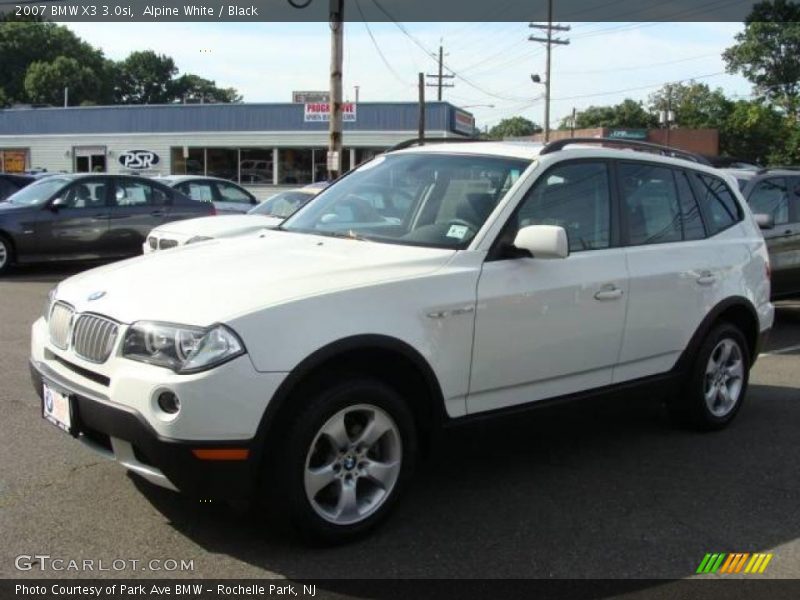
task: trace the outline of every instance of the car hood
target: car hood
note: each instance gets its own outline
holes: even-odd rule
[[[203,326],[228,321],[261,308],[302,298],[390,281],[421,276],[443,267],[456,253],[452,250],[427,248],[300,234],[281,231],[265,231],[259,235],[189,245],[163,252],[158,252],[97,268],[67,279],[58,286],[57,298],[73,305],[77,311],[103,314],[124,323],[140,320],[154,320]],[[88,299],[100,295],[94,302]]]
[[[13,212],[24,212],[34,210],[31,206],[19,205],[6,201],[0,201],[0,214],[7,214]],[[37,208],[42,208],[40,207],[34,207]]]
[[[284,219],[263,215],[244,215],[212,216],[172,222],[156,228],[152,231],[160,236],[172,234],[182,236],[197,236],[218,237],[232,234],[242,230],[246,231],[254,229],[275,227],[281,223]]]

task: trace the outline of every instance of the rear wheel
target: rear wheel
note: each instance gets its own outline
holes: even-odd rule
[[[670,411],[675,421],[680,424],[703,430],[714,430],[723,428],[731,422],[741,408],[747,388],[751,362],[747,342],[739,328],[729,323],[723,323],[713,328],[706,338],[697,355],[694,368],[680,396],[670,402]]]
[[[332,386],[313,395],[304,408],[298,410],[285,433],[283,447],[273,464],[277,481],[273,495],[284,500],[277,505],[282,512],[288,512],[292,522],[305,537],[326,543],[342,543],[358,537],[373,528],[388,516],[410,475],[416,452],[416,437],[411,413],[402,397],[391,388],[377,380],[356,378]]]

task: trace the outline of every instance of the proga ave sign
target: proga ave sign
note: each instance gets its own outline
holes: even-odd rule
[[[144,150],[132,150],[121,153],[118,160],[121,165],[126,168],[140,170],[148,169],[159,163],[159,157],[155,152]]]

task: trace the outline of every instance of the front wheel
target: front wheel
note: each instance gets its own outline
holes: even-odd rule
[[[274,491],[284,497],[283,510],[287,511],[297,529],[306,537],[327,543],[342,543],[364,534],[388,516],[409,477],[416,452],[416,437],[412,414],[403,398],[391,388],[379,381],[357,378],[337,384],[313,395],[304,408],[296,413],[285,435],[282,452],[277,467],[278,485]]]
[[[8,269],[12,260],[12,249],[10,244],[6,238],[0,235],[0,274],[5,273]]]
[[[749,373],[751,362],[747,342],[739,328],[729,323],[723,323],[712,329],[697,354],[693,370],[680,397],[672,400],[669,407],[674,420],[680,424],[703,430],[717,430],[727,426],[734,418],[742,406],[749,381]]]

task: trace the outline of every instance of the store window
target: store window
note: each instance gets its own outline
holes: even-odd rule
[[[313,182],[314,168],[314,151],[310,149],[291,148],[293,149],[279,149],[279,169],[278,171],[280,184],[308,184]]]
[[[206,148],[206,154],[207,170],[206,174],[209,176],[217,177],[234,181],[238,181],[238,172],[239,150],[230,148]]]
[[[273,152],[272,148],[242,148],[240,152],[240,183],[248,185],[273,184]]]
[[[175,175],[205,175],[205,152],[203,148],[187,148],[186,154],[183,147],[173,147],[171,150],[171,173]]]
[[[0,149],[0,172],[9,173],[21,173],[25,171],[27,166],[28,149]]]
[[[361,164],[370,160],[376,156],[385,152],[385,148],[355,148],[355,164],[352,166],[355,167]]]
[[[73,148],[74,164],[74,171],[78,173],[103,173],[107,171],[106,152],[106,146],[77,146]]]

